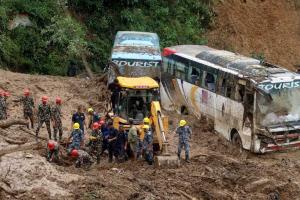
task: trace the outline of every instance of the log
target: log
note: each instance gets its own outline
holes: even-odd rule
[[[0,157],[4,156],[3,155],[15,152],[29,150],[41,148],[43,148],[42,146],[36,143],[32,144],[34,143],[30,143],[22,145],[12,148],[3,150],[0,151]]]
[[[32,131],[24,127],[20,127],[21,130],[35,137],[36,137],[36,133],[35,133]],[[37,138],[43,140],[48,141],[48,139],[40,136],[37,136]]]
[[[29,141],[25,138],[22,140],[17,140],[13,138],[8,137],[11,135],[14,135],[8,131],[5,130],[0,128],[0,137],[2,137],[7,143],[12,144],[17,144],[19,145],[24,144]]]
[[[21,119],[10,119],[6,120],[0,121],[0,128],[6,129],[7,128],[8,128],[13,125],[28,125],[28,121]]]
[[[180,193],[188,199],[191,200],[196,200],[198,199],[194,197],[181,190],[179,190]]]

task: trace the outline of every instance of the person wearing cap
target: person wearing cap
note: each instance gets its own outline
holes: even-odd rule
[[[94,163],[92,156],[87,152],[83,150],[73,149],[70,154],[72,158],[75,158],[76,159],[75,166],[77,168],[83,167],[88,168]]]
[[[153,163],[153,134],[151,130],[149,125],[143,125],[143,127],[145,134],[143,142],[144,152],[145,159],[148,163],[150,165],[154,164]]]
[[[59,159],[59,146],[58,142],[51,140],[49,140],[47,144],[47,161],[51,162],[54,161],[58,161]]]
[[[47,96],[43,96],[41,100],[42,100],[42,104],[39,105],[38,110],[38,126],[36,130],[36,136],[38,136],[40,128],[41,128],[44,123],[45,123],[47,128],[49,139],[51,140],[52,136],[51,138],[50,118],[51,120],[51,109],[47,102],[48,102],[48,98]]]
[[[77,113],[76,111],[72,116],[72,126],[76,123],[78,123],[80,126],[80,128],[82,131],[84,135],[84,129],[86,125],[85,119],[85,115],[83,110],[83,106],[79,105],[77,109]]]
[[[70,154],[73,149],[80,149],[80,148],[83,144],[84,137],[83,132],[80,128],[80,127],[79,123],[74,123],[73,128],[73,130],[71,134],[68,139],[69,142],[72,138],[72,141],[67,150],[68,152],[68,154],[69,152]]]
[[[116,149],[118,161],[120,162],[125,160],[125,162],[128,158],[126,151],[127,150],[128,136],[123,126],[120,126],[119,129],[117,138],[116,143]]]
[[[15,101],[22,102],[23,106],[23,113],[24,119],[28,121],[29,120],[31,124],[31,128],[34,129],[34,122],[33,111],[34,107],[35,107],[33,98],[30,95],[30,91],[27,89],[25,89],[24,92],[24,96],[17,100]],[[29,129],[29,124],[28,122],[27,128]]]
[[[5,115],[6,105],[4,98],[4,92],[2,91],[0,91],[0,120],[4,120],[5,119]]]
[[[179,125],[179,126],[176,130],[176,135],[177,133],[179,137],[178,150],[178,158],[181,159],[181,150],[184,146],[185,152],[185,158],[186,162],[190,162],[190,151],[189,140],[191,139],[192,131],[190,127],[188,125],[187,127],[187,122],[184,120],[180,120]]]
[[[88,146],[91,153],[95,153],[96,155],[97,160],[97,164],[101,163],[100,162],[101,150],[102,152],[103,137],[102,133],[100,129],[100,124],[96,122],[94,122],[92,127],[92,131],[89,137],[89,143],[86,145]]]
[[[57,141],[57,134],[59,131],[59,141],[63,140],[62,139],[63,131],[62,126],[62,122],[61,118],[62,116],[61,109],[62,99],[59,97],[56,98],[56,103],[51,109],[51,117],[53,129],[54,140]]]
[[[6,91],[3,92],[3,98],[2,96],[4,103],[4,107],[3,105],[4,110],[3,111],[4,115],[4,119],[7,119],[8,117],[7,109],[8,103],[7,105],[7,100],[10,95],[10,93]]]
[[[93,123],[98,122],[100,119],[100,117],[98,113],[93,110],[95,109],[91,108],[88,108],[89,122],[88,127],[92,129],[92,127]]]

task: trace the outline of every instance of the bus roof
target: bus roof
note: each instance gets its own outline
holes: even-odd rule
[[[153,79],[149,77],[123,77],[119,76],[117,78],[121,87],[123,88],[136,89],[150,89],[159,88],[158,82]]]
[[[232,74],[238,75],[241,77],[250,79],[257,83],[260,82],[280,82],[291,81],[294,79],[300,79],[300,75],[296,73],[287,70],[278,66],[274,65],[252,58],[248,57],[235,53],[223,50],[219,50],[202,45],[179,45],[175,46],[166,48],[168,52],[187,59],[204,64],[209,64],[210,67],[216,68]]]

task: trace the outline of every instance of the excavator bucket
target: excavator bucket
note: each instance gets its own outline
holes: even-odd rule
[[[180,161],[177,156],[165,155],[159,155],[161,156],[156,156],[155,159],[155,166],[159,168],[176,168],[180,166]]]
[[[171,156],[173,155],[169,154],[168,149],[169,144],[166,142],[165,141],[162,145],[162,151],[161,155],[159,155],[155,157],[155,166],[159,168],[176,168],[180,166],[180,159],[179,161],[178,156]]]

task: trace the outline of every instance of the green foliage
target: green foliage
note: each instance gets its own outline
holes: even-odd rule
[[[80,55],[83,53],[88,55],[88,58],[93,70],[99,72],[106,65],[116,32],[120,30],[124,30],[156,32],[160,37],[162,47],[180,44],[202,44],[206,42],[203,34],[208,27],[212,19],[213,15],[208,3],[202,3],[211,1],[193,0],[168,0],[164,1],[156,0],[122,0],[118,1],[106,0],[58,0],[54,1],[44,0],[0,0],[0,66],[8,68],[12,70],[32,73],[53,74],[64,75],[70,60],[74,60],[80,63]],[[17,13],[27,13],[33,25],[29,27],[19,26],[12,30],[8,30],[8,26],[9,20],[13,19]],[[68,10],[65,10],[65,3]]]
[[[265,59],[265,57],[264,53],[260,52],[252,52],[251,55],[251,57],[261,61],[264,61]]]

